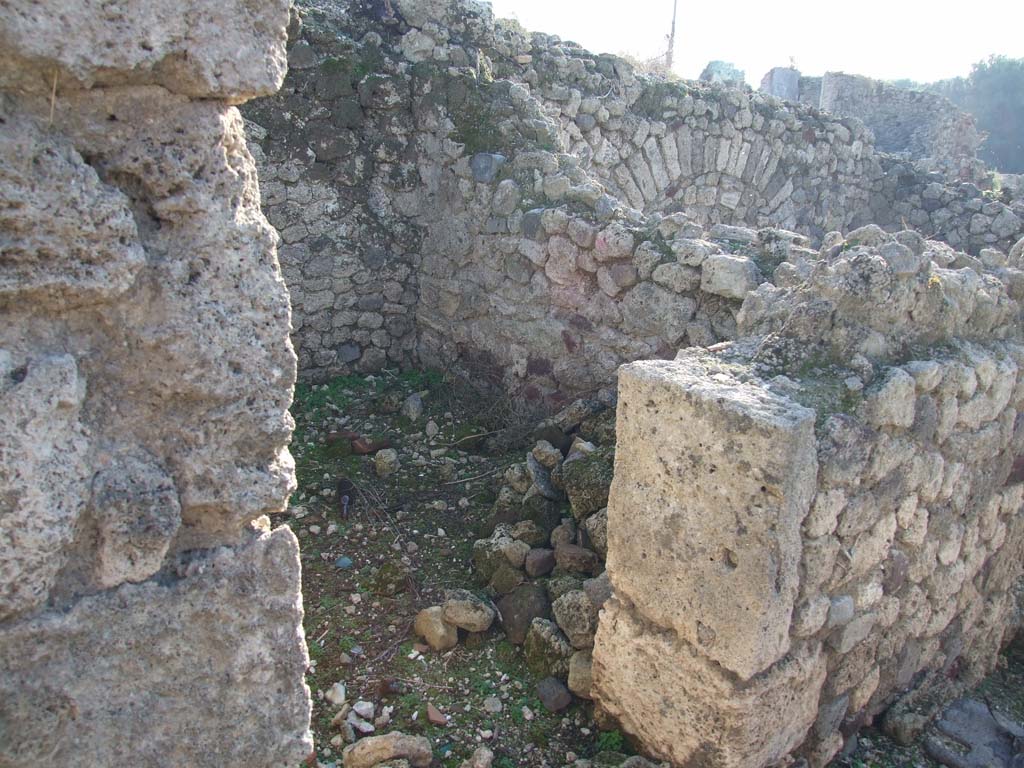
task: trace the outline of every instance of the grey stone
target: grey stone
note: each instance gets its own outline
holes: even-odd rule
[[[531,623],[525,642],[524,651],[527,665],[531,672],[541,677],[549,675],[564,679],[568,676],[569,662],[573,649],[555,622],[536,617]]]
[[[583,582],[583,588],[595,608],[599,610],[612,596],[612,589],[607,570],[598,576],[588,579]]]
[[[536,693],[542,704],[551,712],[559,712],[567,708],[572,702],[572,697],[564,683],[554,677],[548,677],[543,679],[537,684]]]
[[[544,232],[541,225],[541,217],[542,209],[533,209],[524,214],[522,220],[522,232],[526,238],[535,239]]]
[[[505,156],[499,154],[489,153],[478,153],[471,158],[470,165],[474,178],[477,182],[490,184],[495,179],[498,173],[506,161]]]
[[[525,571],[528,577],[537,578],[545,576],[552,571],[556,564],[554,551],[549,549],[531,549],[526,558],[524,565]]]
[[[516,645],[524,643],[532,621],[536,618],[551,618],[551,604],[543,587],[533,584],[525,584],[518,587],[499,601],[497,605],[501,625],[509,641]]]
[[[422,417],[424,409],[423,400],[419,393],[413,393],[407,397],[401,408],[401,414],[413,422],[417,422]]]

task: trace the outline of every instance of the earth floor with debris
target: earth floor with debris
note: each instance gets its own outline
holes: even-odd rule
[[[563,766],[585,759],[597,766],[619,766],[634,750],[621,732],[598,730],[591,703],[575,697],[571,706],[557,713],[548,711],[537,696],[538,678],[528,670],[523,648],[507,641],[497,621],[485,633],[460,632],[459,644],[443,652],[432,651],[412,630],[418,611],[444,602],[447,589],[467,589],[492,600],[473,578],[472,543],[491,534],[492,509],[506,469],[521,461],[532,444],[527,438],[540,416],[435,372],[382,373],[378,375],[341,377],[323,385],[298,385],[292,411],[297,425],[292,445],[300,484],[288,510],[272,522],[291,526],[301,542],[306,635],[311,661],[307,679],[314,696],[313,726],[320,766],[341,766],[341,751],[354,736],[400,731],[429,738],[437,765],[458,766],[483,744],[494,752],[494,766]],[[844,768],[937,767],[920,746],[900,748],[876,730],[864,730],[855,753],[832,764]],[[981,690],[985,698],[1019,723],[1024,717],[1024,643],[1019,639]]]

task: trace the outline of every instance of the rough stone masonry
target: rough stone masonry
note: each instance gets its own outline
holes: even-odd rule
[[[292,766],[312,750],[297,542],[288,529],[269,530],[266,514],[281,510],[296,481],[287,443],[293,426],[288,411],[296,365],[289,339],[290,308],[276,258],[276,235],[262,215],[255,169],[234,104],[276,91],[285,73],[287,0],[16,2],[0,3],[0,305],[0,766]]]
[[[391,18],[382,2],[302,0],[289,45],[290,72],[280,93],[243,106],[268,218],[282,232],[281,262],[292,296],[300,374],[310,380],[389,366],[429,365],[460,368],[477,379],[494,377],[507,389],[549,399],[606,385],[619,364],[735,336],[735,315],[748,283],[761,280],[753,264],[719,260],[717,248],[698,241],[706,229],[737,246],[735,226],[790,230],[782,237],[816,246],[828,232],[874,223],[895,231],[909,227],[971,253],[997,248],[1005,254],[1024,233],[1024,201],[1009,207],[978,190],[882,153],[862,120],[843,118],[753,92],[641,75],[624,61],[494,18],[488,5],[464,0],[394,0]],[[772,257],[760,260],[764,276],[775,266]]]
[[[1019,622],[1014,586],[1021,577],[1024,531],[1021,482],[1012,465],[1024,449],[1021,308],[994,271],[950,267],[945,248],[908,231],[891,236],[871,226],[850,239],[831,239],[799,286],[763,285],[747,295],[739,314],[739,339],[722,351],[683,350],[674,361],[637,362],[620,370],[616,462],[608,504],[607,566],[614,594],[601,616],[593,653],[593,697],[655,755],[679,765],[763,767],[796,753],[813,766],[824,766],[856,731],[911,689],[920,728],[936,706],[987,675]]]

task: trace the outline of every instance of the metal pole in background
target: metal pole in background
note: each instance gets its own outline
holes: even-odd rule
[[[676,31],[676,17],[678,0],[673,0],[673,15],[671,28],[671,32],[669,36],[668,49],[666,56],[667,71],[671,72],[673,66],[675,37]]]

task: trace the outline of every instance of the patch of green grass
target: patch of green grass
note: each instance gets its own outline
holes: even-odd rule
[[[415,391],[428,390],[432,390],[440,386],[443,382],[444,377],[441,372],[433,370],[409,370],[399,374],[397,378],[401,384]]]
[[[359,644],[357,639],[351,636],[345,636],[340,638],[338,642],[342,650],[347,653],[355,646]]]
[[[596,740],[595,747],[596,751],[601,752],[606,751],[619,752],[623,752],[626,745],[625,739],[622,733],[618,730],[600,732]]]
[[[337,377],[325,384],[310,384],[300,383],[296,385],[292,410],[301,413],[307,418],[311,418],[330,404],[340,408],[347,407],[351,402],[351,393],[363,391],[371,386],[364,377],[352,375]]]

